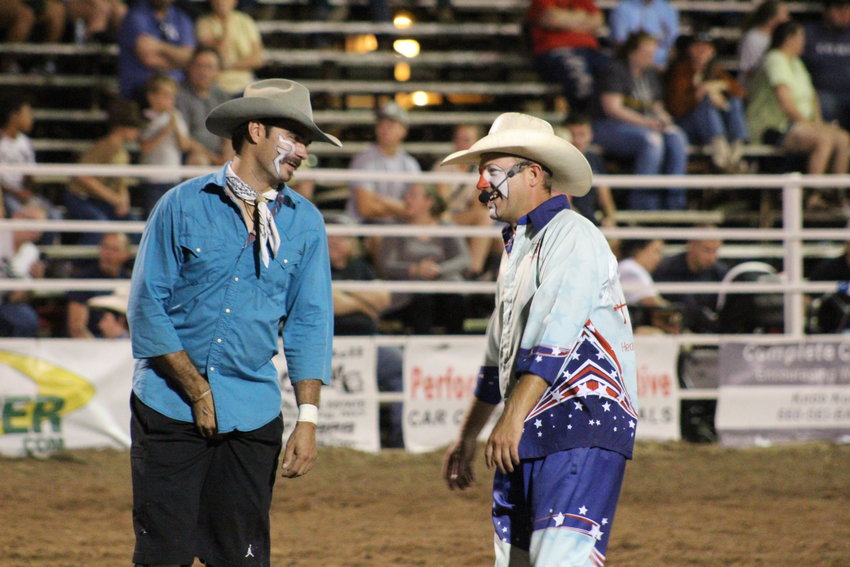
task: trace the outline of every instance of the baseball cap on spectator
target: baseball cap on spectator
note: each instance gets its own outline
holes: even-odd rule
[[[88,300],[87,305],[93,309],[99,309],[111,311],[122,315],[126,315],[128,308],[129,296],[123,292],[117,292],[112,294],[106,295],[96,296]]]
[[[406,126],[409,126],[409,116],[406,110],[404,110],[401,106],[394,102],[390,101],[378,108],[376,112],[376,120],[388,119],[396,121]]]

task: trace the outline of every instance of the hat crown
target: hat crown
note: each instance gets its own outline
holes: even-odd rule
[[[552,125],[548,122],[544,120],[530,115],[513,112],[508,112],[498,116],[491,126],[488,134],[495,134],[500,132],[516,130],[532,131],[546,135],[554,135],[554,131]]]
[[[297,82],[285,79],[267,79],[255,82],[247,86],[243,93],[243,97],[256,97],[268,99],[274,101],[286,102],[291,106],[300,111],[305,115],[312,120],[313,116],[309,92],[304,86]]]

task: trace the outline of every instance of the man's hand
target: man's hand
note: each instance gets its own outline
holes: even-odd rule
[[[286,444],[282,469],[282,477],[287,478],[295,478],[307,474],[312,468],[318,457],[316,438],[316,425],[310,422],[298,421]]]
[[[495,466],[503,475],[514,471],[514,466],[520,463],[518,449],[523,429],[524,415],[515,415],[511,412],[505,411],[498,420],[487,442],[485,449],[485,463],[490,470]]]
[[[196,426],[199,432],[204,438],[213,439],[218,436],[216,414],[212,391],[192,403],[192,412]]]
[[[461,438],[448,448],[445,454],[443,464],[443,475],[450,490],[454,489],[463,490],[471,485],[474,480],[474,473],[472,463],[475,455],[477,439],[473,438]]]

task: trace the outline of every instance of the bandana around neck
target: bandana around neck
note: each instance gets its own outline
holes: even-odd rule
[[[280,243],[280,238],[277,228],[267,204],[268,200],[274,201],[277,196],[277,191],[272,189],[261,195],[238,177],[232,169],[232,165],[228,164],[226,171],[226,179],[228,187],[236,197],[246,202],[256,204],[258,218],[255,222],[257,226],[261,259],[267,268],[270,260],[269,248],[272,256],[276,256]]]

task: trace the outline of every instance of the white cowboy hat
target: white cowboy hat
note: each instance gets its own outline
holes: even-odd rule
[[[307,128],[315,141],[327,142],[339,147],[343,146],[339,139],[322,131],[314,122],[309,90],[298,82],[285,79],[267,79],[252,83],[246,87],[242,97],[227,101],[214,108],[206,118],[206,126],[209,131],[217,135],[228,138],[239,125],[252,120],[263,119],[284,119],[291,120]]]
[[[491,127],[488,134],[476,142],[468,149],[453,153],[442,161],[440,165],[478,163],[482,154],[493,153],[504,153],[528,159],[546,167],[551,173],[553,190],[567,193],[574,196],[583,196],[590,191],[592,180],[592,171],[584,155],[568,141],[554,133],[553,127],[547,121],[525,114],[510,112],[499,115]]]
[[[126,315],[128,308],[129,296],[122,292],[116,292],[112,294],[96,296],[91,298],[87,301],[89,308],[107,310]]]

